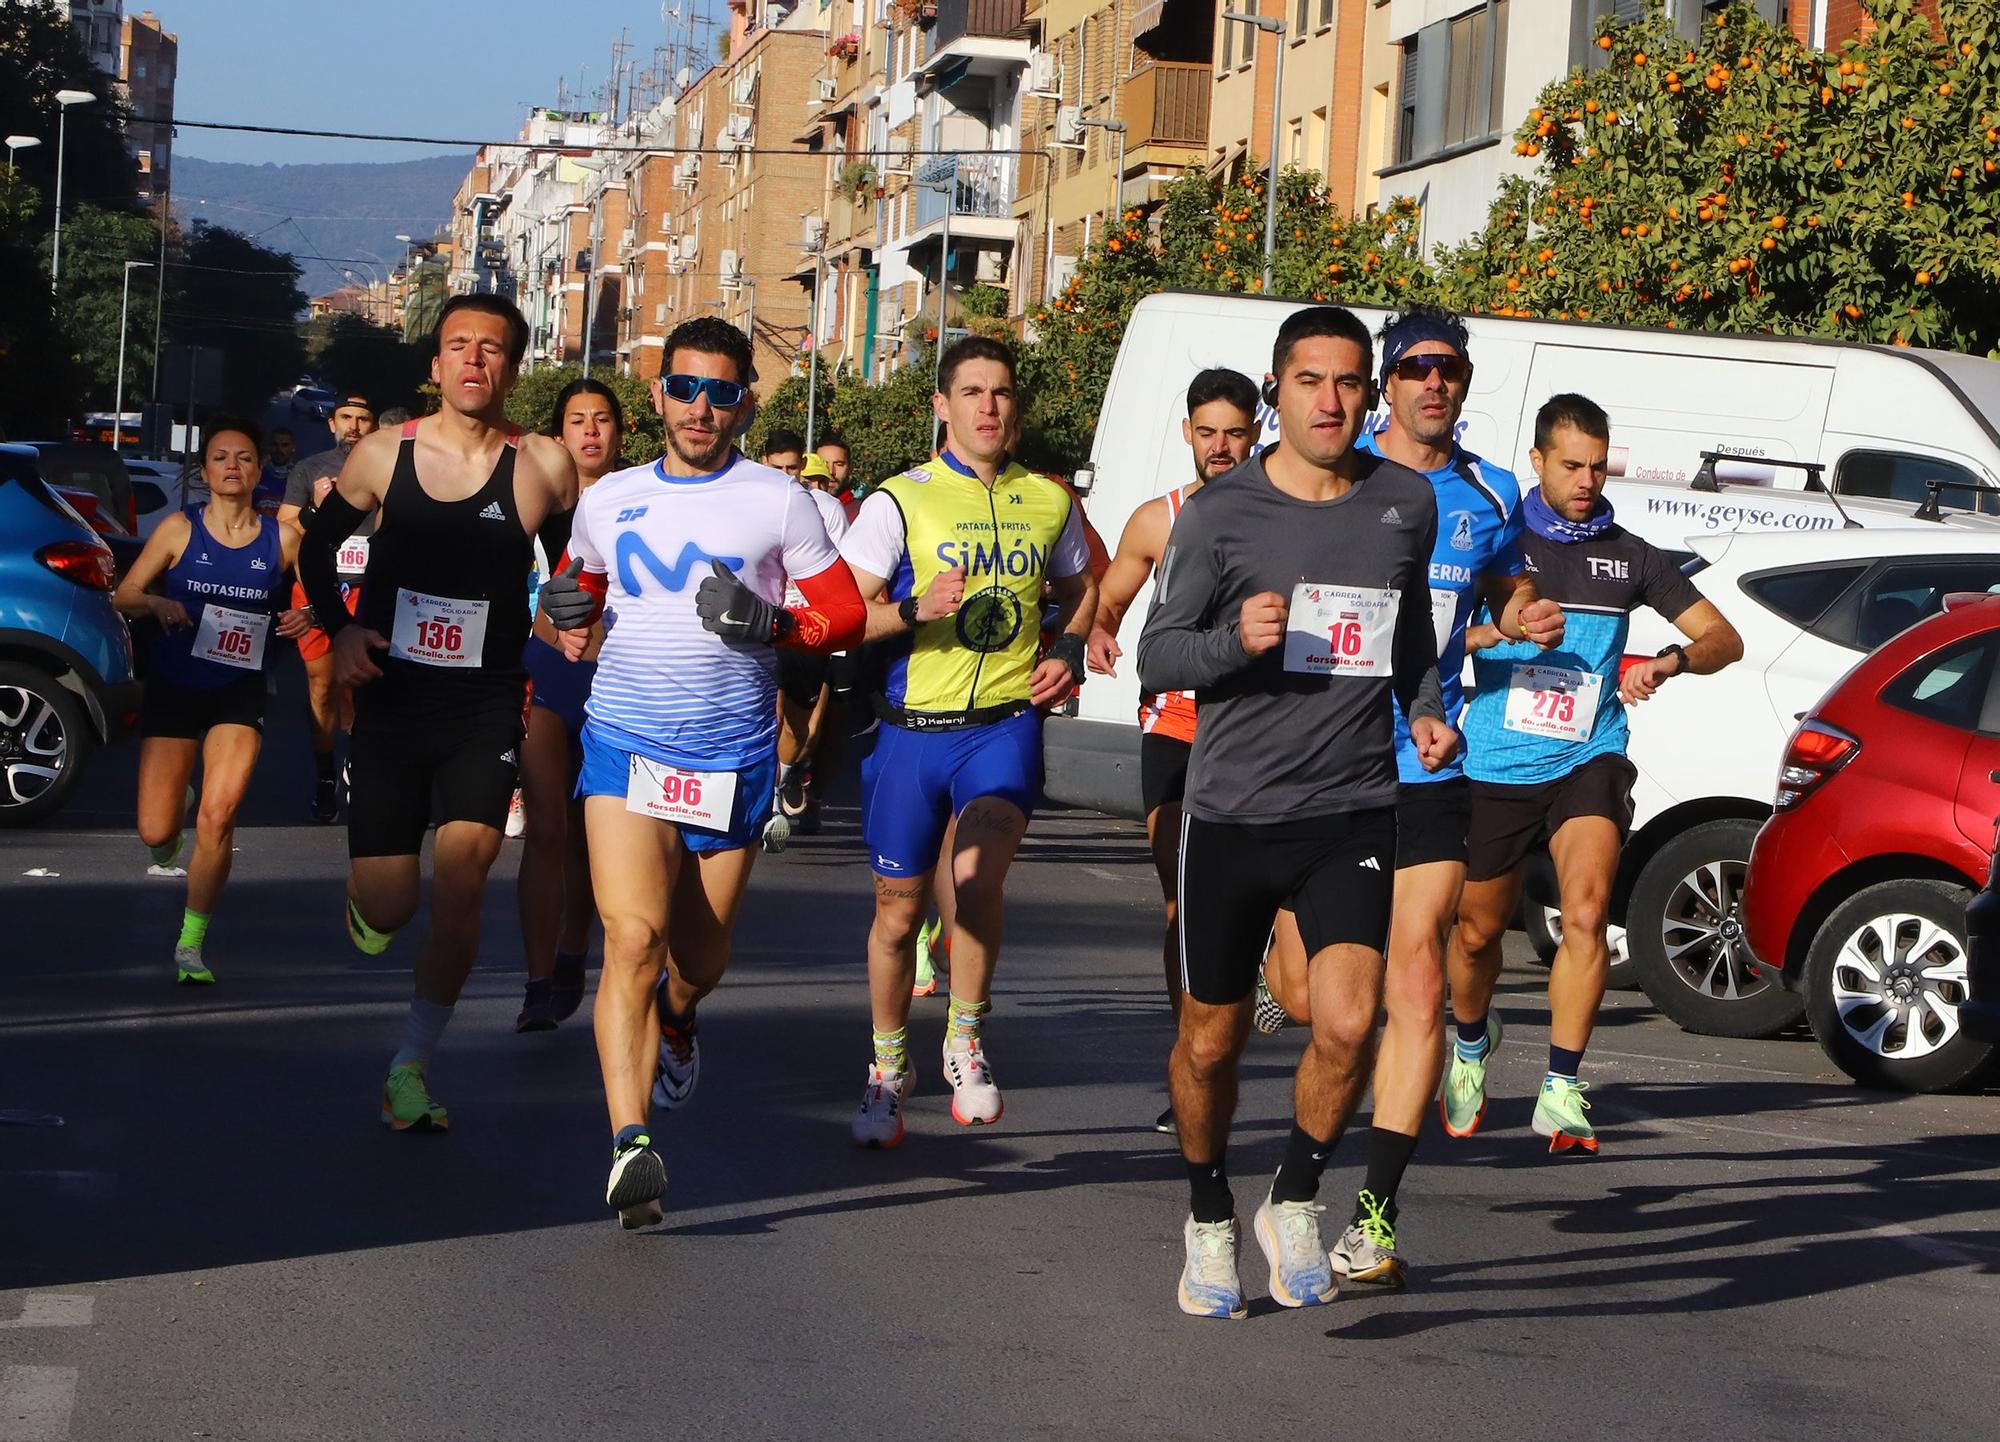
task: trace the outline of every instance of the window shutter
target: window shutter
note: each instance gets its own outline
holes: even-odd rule
[[[1415,93],[1418,102],[1415,116],[1414,155],[1420,157],[1432,154],[1442,147],[1449,60],[1449,21],[1439,21],[1423,28],[1418,34]]]

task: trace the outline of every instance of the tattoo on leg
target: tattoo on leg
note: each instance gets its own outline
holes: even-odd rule
[[[958,827],[961,837],[969,831],[976,834],[987,833],[1003,836],[1019,836],[1025,831],[1025,821],[1018,809],[1005,803],[982,800],[973,801],[959,814]]]
[[[921,882],[914,880],[907,881],[875,875],[874,880],[875,895],[883,899],[908,900],[917,899],[922,895],[923,889]]]

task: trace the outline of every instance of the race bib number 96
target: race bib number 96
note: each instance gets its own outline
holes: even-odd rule
[[[1505,729],[1521,733],[1576,742],[1588,741],[1593,731],[1603,679],[1598,674],[1569,668],[1522,662],[1512,667],[1503,723]]]
[[[1285,643],[1285,669],[1294,673],[1387,677],[1391,670],[1400,592],[1394,589],[1340,587],[1313,583],[1299,583],[1292,593]]]
[[[488,602],[436,597],[399,588],[390,641],[389,655],[427,665],[456,668],[476,667],[481,664],[488,612]]]
[[[630,812],[678,824],[687,824],[714,831],[729,830],[738,779],[734,771],[693,771],[632,754],[629,767],[626,809]]]
[[[271,622],[269,614],[249,612],[209,604],[203,606],[194,639],[192,654],[197,658],[249,671],[261,670]]]

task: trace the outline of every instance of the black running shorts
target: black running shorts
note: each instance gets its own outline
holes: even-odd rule
[[[1467,859],[1467,843],[1471,806],[1470,782],[1461,776],[1434,782],[1400,784],[1396,811],[1398,832],[1396,868],[1400,869],[1433,863],[1452,862],[1463,864]]]
[[[1140,737],[1140,771],[1144,813],[1149,817],[1162,805],[1179,806],[1184,798],[1192,743],[1150,732]]]
[[[1637,773],[1632,763],[1621,754],[1599,755],[1565,777],[1543,783],[1512,785],[1476,781],[1471,783],[1471,817],[1468,829],[1468,881],[1484,881],[1512,874],[1568,820],[1588,816],[1605,817],[1617,825],[1621,840],[1628,838],[1634,815],[1632,795]]]
[[[1363,811],[1268,824],[1214,822],[1190,816],[1184,822],[1180,857],[1178,922],[1184,989],[1199,1003],[1230,1006],[1246,999],[1253,989],[1279,909],[1294,911],[1308,957],[1336,944],[1362,945],[1380,953],[1387,947],[1398,830],[1393,806]]]
[[[810,710],[817,702],[821,689],[829,682],[832,657],[799,651],[784,647],[776,647],[778,685],[785,698],[802,709]]]
[[[214,725],[237,725],[263,731],[267,694],[265,674],[256,671],[213,687],[188,687],[175,684],[155,674],[144,683],[139,713],[139,729],[142,737],[200,740]]]
[[[522,685],[517,682],[493,688],[489,699],[469,705],[463,693],[452,697],[447,715],[402,702],[393,706],[371,705],[365,685],[355,693],[355,722],[350,744],[349,851],[352,858],[419,854],[429,826],[467,820],[502,831],[518,779],[520,745],[524,733]]]

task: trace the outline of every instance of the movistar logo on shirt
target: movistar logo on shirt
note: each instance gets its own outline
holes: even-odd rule
[[[615,548],[615,562],[621,586],[629,595],[640,596],[643,590],[633,563],[638,561],[666,591],[679,592],[686,589],[691,578],[697,582],[706,571],[705,562],[719,561],[730,570],[740,572],[746,563],[742,557],[712,555],[693,542],[686,543],[671,567],[662,563],[637,533],[628,531],[619,535]]]

